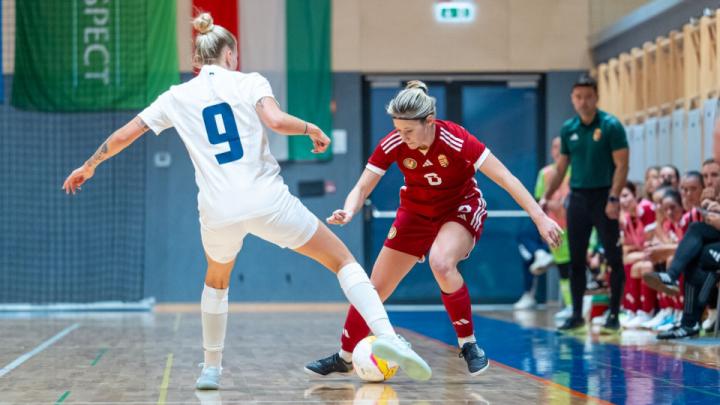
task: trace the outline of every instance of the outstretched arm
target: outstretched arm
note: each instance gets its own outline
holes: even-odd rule
[[[132,120],[112,134],[83,165],[73,171],[66,179],[62,187],[66,193],[75,193],[81,186],[94,175],[95,168],[105,161],[119,153],[135,141],[149,129],[140,117],[136,116]]]
[[[491,153],[485,160],[479,170],[497,184],[509,193],[513,198],[529,215],[537,227],[540,234],[543,238],[550,246],[555,247],[559,245],[562,231],[560,227],[551,219],[546,215],[532,196],[515,176]]]
[[[269,128],[275,132],[284,135],[306,135],[310,137],[314,145],[313,153],[321,153],[325,151],[330,143],[330,139],[319,127],[312,123],[300,119],[282,111],[275,99],[271,97],[263,97],[256,104],[255,109],[262,122]]]
[[[362,209],[364,202],[378,184],[381,176],[365,168],[358,181],[347,197],[343,209],[335,210],[331,216],[326,219],[329,224],[342,225],[349,223],[354,215]]]

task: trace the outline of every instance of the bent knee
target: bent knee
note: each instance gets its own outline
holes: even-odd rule
[[[434,256],[430,256],[429,263],[432,270],[438,277],[445,278],[450,276],[457,272],[457,262],[453,260],[449,259],[442,255],[438,255],[439,257]]]

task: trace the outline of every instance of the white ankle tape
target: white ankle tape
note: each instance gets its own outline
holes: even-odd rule
[[[206,313],[215,314],[222,314],[228,312],[228,289],[216,289],[205,285],[202,295],[201,302],[201,311]]]

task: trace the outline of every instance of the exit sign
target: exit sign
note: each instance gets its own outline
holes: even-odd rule
[[[446,1],[435,4],[435,17],[438,22],[449,23],[463,23],[472,22],[475,18],[475,4],[471,2],[447,1]]]

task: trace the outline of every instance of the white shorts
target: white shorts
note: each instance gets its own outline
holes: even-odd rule
[[[201,223],[201,237],[204,249],[207,255],[213,260],[220,263],[227,263],[234,260],[242,247],[244,238],[248,234],[252,234],[262,239],[275,244],[283,248],[297,249],[307,243],[315,233],[319,225],[317,217],[311,212],[294,196],[288,192],[279,197],[282,201],[277,211],[259,217],[243,220],[214,228],[210,228]]]

